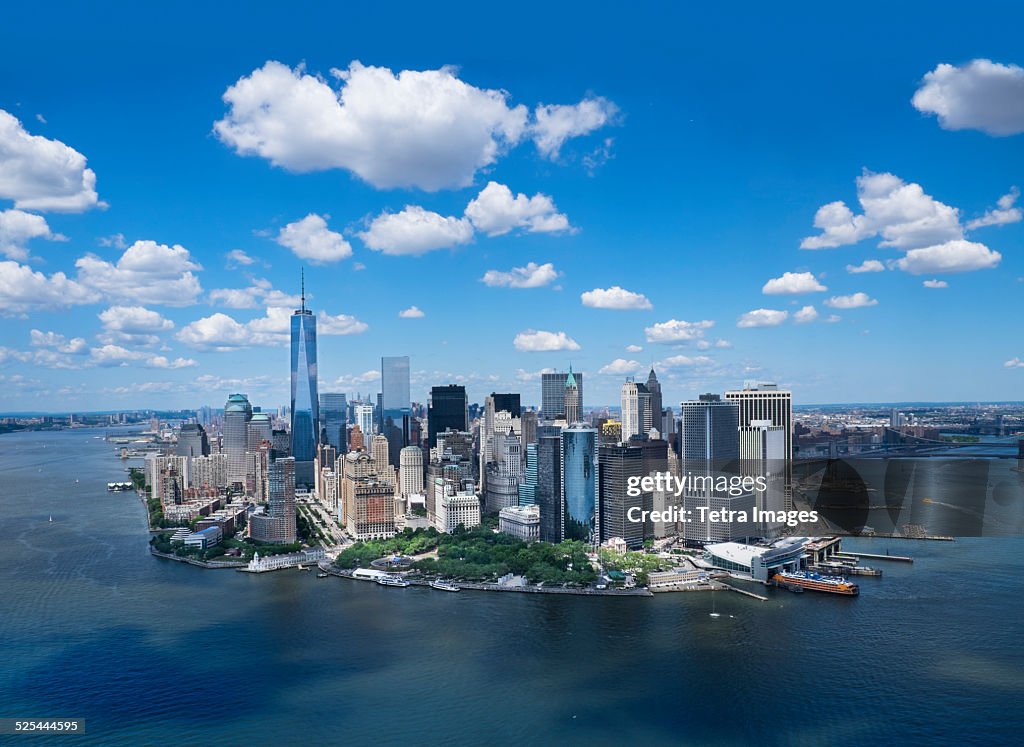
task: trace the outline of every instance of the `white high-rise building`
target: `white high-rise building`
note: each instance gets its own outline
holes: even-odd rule
[[[784,457],[787,461],[793,459],[792,433],[792,392],[778,388],[777,384],[766,382],[745,382],[743,390],[733,390],[725,392],[725,400],[736,403],[739,408],[738,426],[742,427],[751,425],[753,421],[771,421],[771,426],[783,426],[785,439]]]
[[[629,380],[623,384],[621,391],[621,442],[628,442],[634,435],[647,435],[654,424],[652,418],[650,393],[645,385]]]
[[[461,524],[467,529],[480,525],[480,501],[473,490],[455,490],[452,484],[448,483],[436,503],[434,525],[439,532],[451,534]]]
[[[771,420],[752,420],[749,425],[741,425],[739,429],[741,472],[752,477],[763,477],[766,484],[765,490],[754,490],[756,503],[759,510],[776,512],[786,510],[785,480],[788,464],[785,458],[785,427],[780,425],[773,425]],[[784,522],[766,522],[754,529],[767,538],[775,538],[781,535],[784,529]]]
[[[354,420],[356,425],[359,425],[361,431],[366,439],[369,439],[371,434],[375,433],[374,420],[374,409],[372,405],[363,403],[354,404]]]
[[[407,446],[400,451],[400,468],[399,479],[401,496],[407,496],[422,493],[424,488],[424,479],[423,450],[418,446]]]

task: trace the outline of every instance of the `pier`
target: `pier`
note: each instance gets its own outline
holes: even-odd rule
[[[770,599],[766,596],[761,595],[742,589],[738,588],[729,584],[719,581],[720,586],[727,590],[739,593],[743,595],[757,599],[761,601],[767,601]]]
[[[860,558],[864,558],[913,563],[913,558],[908,556],[901,556],[885,554],[876,554],[859,552],[855,553],[842,552],[834,554],[837,557],[856,561]]]

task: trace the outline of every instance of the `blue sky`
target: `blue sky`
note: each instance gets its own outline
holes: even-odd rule
[[[287,359],[282,322],[305,266],[310,307],[321,313],[320,391],[377,392],[380,355],[411,355],[414,399],[423,401],[430,384],[465,382],[476,401],[492,390],[514,390],[537,402],[540,370],[567,366],[587,372],[587,404],[616,403],[623,377],[655,363],[670,403],[760,378],[793,387],[796,402],[1022,399],[1024,347],[1017,310],[1024,285],[1024,236],[1015,189],[1024,178],[1024,55],[1018,39],[1024,11],[1003,5],[948,16],[923,5],[861,5],[855,15],[816,6],[706,8],[530,5],[488,11],[467,3],[445,12],[400,3],[381,13],[303,4],[234,10],[184,4],[171,13],[124,4],[50,5],[38,10],[9,9],[0,39],[0,173],[0,410],[51,410],[220,405],[230,391],[243,391],[267,407],[287,401]],[[531,278],[532,288],[508,287],[509,278]]]

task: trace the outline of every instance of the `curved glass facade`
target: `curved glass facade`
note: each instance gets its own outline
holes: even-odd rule
[[[598,507],[597,430],[579,425],[564,430],[561,435],[562,447],[562,486],[563,538],[593,543],[598,539]]]

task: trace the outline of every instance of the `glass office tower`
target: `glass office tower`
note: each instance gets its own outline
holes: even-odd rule
[[[597,434],[596,429],[580,424],[563,430],[561,436],[561,486],[562,490],[561,505],[563,516],[562,538],[594,543],[599,539],[598,495]]]
[[[387,356],[381,358],[382,388],[382,422],[389,417],[400,427],[404,416],[410,413],[410,360],[408,356]]]
[[[430,449],[437,445],[437,435],[449,429],[465,432],[468,428],[468,405],[465,387],[460,385],[432,386],[428,406],[428,441]]]
[[[347,452],[347,435],[346,431],[347,417],[347,401],[345,393],[321,393],[320,398],[320,404],[319,411],[322,433],[321,441],[333,446],[338,454],[343,454]]]
[[[316,316],[304,306],[304,284],[301,309],[295,311],[291,318],[290,358],[291,363],[291,454],[295,460],[296,484],[311,486],[313,482],[313,466],[320,427],[319,422],[319,403],[317,381]]]

